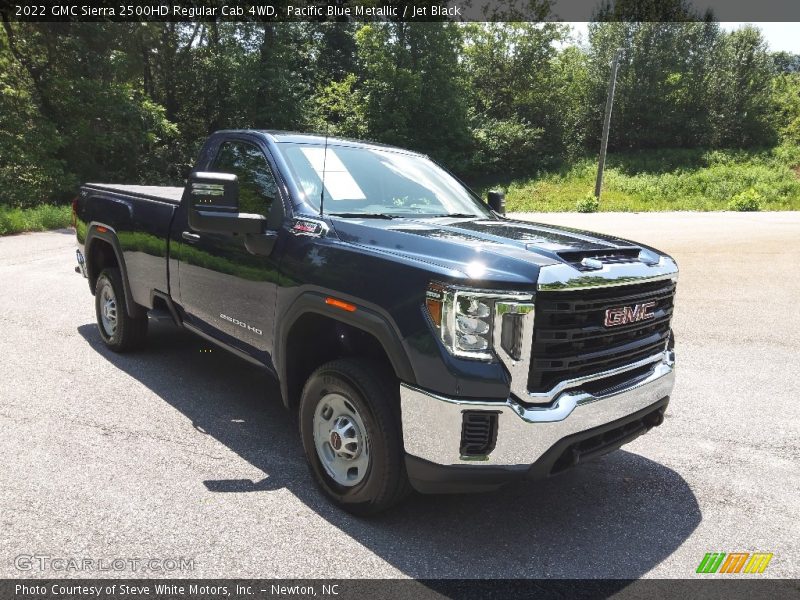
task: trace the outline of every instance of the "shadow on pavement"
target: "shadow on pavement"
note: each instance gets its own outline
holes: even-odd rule
[[[104,347],[93,323],[77,328],[86,341],[113,365],[131,375],[189,418],[199,432],[212,436],[266,475],[259,481],[220,478],[203,482],[211,492],[240,494],[262,493],[285,488],[324,518],[403,573],[416,578],[638,578],[678,549],[702,519],[696,498],[680,474],[641,456],[621,450],[547,481],[517,483],[490,494],[435,496],[414,495],[399,507],[374,519],[358,519],[331,506],[314,484],[306,466],[296,427],[281,403],[277,383],[268,374],[220,350],[202,354],[208,343],[170,325],[151,322],[148,348],[139,354],[115,355]]]

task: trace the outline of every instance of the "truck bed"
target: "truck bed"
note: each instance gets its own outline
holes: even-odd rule
[[[163,186],[149,186],[99,183],[87,183],[82,186],[76,209],[76,216],[88,225],[99,224],[116,242],[120,261],[125,264],[125,271],[132,299],[135,303],[148,308],[153,308],[153,291],[169,293],[168,268],[170,226],[174,215],[178,209],[184,188]],[[80,229],[78,235],[79,243],[86,243],[86,239],[81,239]],[[87,248],[86,255],[91,255]]]
[[[92,183],[86,183],[83,187],[105,191],[109,191],[131,196],[175,204],[179,204],[184,190],[182,187],[156,186],[129,185],[117,184]]]

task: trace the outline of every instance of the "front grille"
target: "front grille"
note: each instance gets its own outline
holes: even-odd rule
[[[497,436],[497,425],[498,413],[490,411],[463,411],[462,416],[462,429],[460,449],[461,456],[486,456],[494,449]]]
[[[657,354],[665,348],[669,335],[675,289],[672,279],[638,284],[571,291],[546,291],[537,293],[532,353],[528,384],[529,392],[546,392],[562,381],[591,375],[630,364]],[[613,327],[604,326],[606,309],[645,303],[655,302],[652,319]]]

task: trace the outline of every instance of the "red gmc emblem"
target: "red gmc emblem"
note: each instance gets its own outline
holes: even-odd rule
[[[308,233],[315,233],[320,229],[320,225],[316,223],[305,221],[296,221],[292,229],[297,232]]]
[[[604,323],[605,327],[613,327],[656,318],[653,310],[657,303],[654,301],[629,306],[625,306],[610,308],[605,311],[605,318]]]

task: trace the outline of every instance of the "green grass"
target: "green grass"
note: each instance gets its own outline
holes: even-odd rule
[[[608,156],[599,210],[632,212],[685,210],[692,211],[712,211],[743,207],[742,197],[757,198],[760,210],[800,210],[800,147],[783,145],[769,150],[749,151],[658,150]],[[579,201],[583,201],[594,188],[596,173],[596,159],[584,159],[556,172],[543,173],[533,178],[495,181],[493,185],[479,185],[484,196],[488,189],[505,188],[508,212],[536,212],[575,211]]]
[[[42,205],[34,208],[27,208],[23,209],[0,206],[0,235],[5,235],[33,231],[43,231],[68,227],[71,223],[71,206]]]

